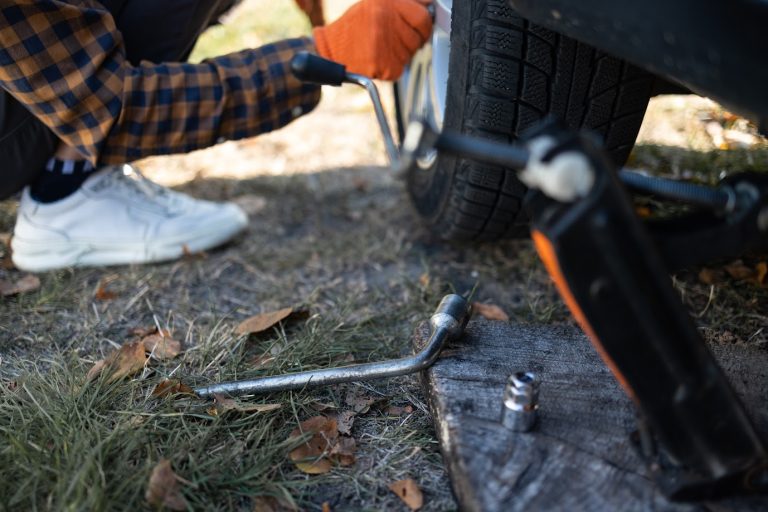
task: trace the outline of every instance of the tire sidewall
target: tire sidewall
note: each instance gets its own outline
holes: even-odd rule
[[[472,3],[478,0],[456,0],[453,4],[451,19],[451,48],[449,58],[449,72],[443,125],[444,129],[456,132],[463,131],[467,79],[469,72],[469,43],[472,9]],[[407,174],[407,188],[411,198],[411,202],[427,224],[439,230],[441,223],[445,221],[444,212],[452,194],[459,159],[440,153],[434,163],[428,170],[415,166]]]

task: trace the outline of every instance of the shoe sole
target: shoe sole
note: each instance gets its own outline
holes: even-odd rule
[[[238,224],[213,232],[210,228],[197,234],[187,233],[174,239],[166,239],[150,245],[145,243],[137,244],[116,244],[102,245],[90,242],[44,243],[27,241],[14,237],[12,241],[12,259],[15,266],[23,271],[40,272],[70,267],[105,266],[151,263],[177,259],[186,254],[204,251],[222,245],[244,230],[246,224]]]

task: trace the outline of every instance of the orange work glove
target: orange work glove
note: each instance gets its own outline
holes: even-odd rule
[[[336,21],[324,27],[315,28],[313,32],[316,48],[320,56],[340,63],[346,66],[349,72],[386,80],[395,80],[400,77],[406,65],[415,53],[428,39],[432,30],[432,20],[427,8],[430,0],[362,0],[350,8]]]
[[[316,27],[325,25],[323,4],[322,0],[294,0],[298,7],[306,14],[310,21],[312,27]]]

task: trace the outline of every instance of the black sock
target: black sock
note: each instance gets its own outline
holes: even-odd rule
[[[83,160],[60,160],[53,158],[46,163],[46,168],[30,186],[30,194],[33,200],[43,203],[49,203],[65,198],[80,188],[83,183],[94,169],[90,162]]]

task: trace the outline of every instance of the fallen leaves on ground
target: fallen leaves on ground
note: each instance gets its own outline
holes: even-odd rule
[[[176,511],[180,511],[187,510],[187,504],[181,493],[178,477],[171,467],[170,461],[162,458],[152,471],[145,495],[145,498],[150,505],[157,508],[163,508]]]
[[[107,372],[109,376],[107,382],[113,382],[141,371],[144,367],[147,361],[144,345],[141,341],[134,341],[123,344],[119,349],[114,351],[105,359],[96,362],[87,375],[87,381],[93,380],[103,373]]]
[[[206,411],[213,416],[219,416],[231,411],[234,412],[247,414],[267,412],[281,408],[283,404],[244,404],[220,394],[214,394],[214,406]]]
[[[699,271],[698,276],[699,281],[704,284],[708,285],[712,285],[719,284],[723,282],[724,275],[717,270],[712,268],[704,267]]]
[[[149,354],[154,358],[160,360],[174,359],[181,351],[181,343],[171,337],[171,333],[166,330],[160,331],[155,327],[154,329],[134,329],[133,333],[138,335],[139,339],[124,343],[119,349],[113,351],[103,360],[98,360],[89,371],[86,380],[91,381],[103,373],[108,371],[109,375],[107,382],[112,382],[130,376],[144,369],[147,363]]]
[[[165,379],[158,384],[152,392],[152,396],[157,397],[163,397],[173,395],[195,395],[193,388],[185,384],[180,379]]]
[[[339,433],[346,435],[351,435],[351,430],[355,420],[356,413],[352,411],[342,411],[336,417],[338,428]]]
[[[385,411],[387,415],[394,416],[400,416],[413,413],[414,408],[410,405],[407,405],[403,407],[397,406],[389,406]]]
[[[171,359],[175,358],[182,351],[181,342],[172,338],[171,333],[167,330],[158,331],[156,328],[155,332],[150,333],[141,338],[141,340],[147,352],[151,353],[152,357],[162,360]]]
[[[363,414],[367,413],[372,405],[386,399],[382,397],[373,397],[363,394],[355,388],[348,392],[345,398],[345,403],[352,408],[355,414]]]
[[[4,249],[0,253],[0,267],[7,270],[11,270],[15,268],[12,260],[11,233],[5,232],[0,233],[0,245],[4,245]]]
[[[287,307],[279,310],[258,314],[248,318],[242,322],[236,327],[235,332],[240,335],[251,334],[259,334],[273,327],[282,321],[306,319],[310,316],[308,310],[302,309],[295,309],[291,307]]]
[[[338,427],[336,419],[324,416],[315,416],[301,423],[299,427],[293,430],[288,439],[289,441],[297,439],[310,432],[313,436],[290,452],[289,456],[299,470],[308,474],[323,474],[329,472],[335,464],[346,466],[352,465],[355,460],[354,454],[356,449],[356,444],[353,438],[339,435]]]
[[[185,243],[182,247],[183,256],[182,254],[183,261],[184,260],[192,261],[197,260],[202,260],[207,259],[208,255],[205,251],[201,251],[195,252],[191,251]]]
[[[41,283],[38,277],[32,274],[28,274],[14,281],[11,281],[0,279],[0,296],[6,297],[31,292],[40,288]]]
[[[94,299],[100,301],[109,301],[115,299],[117,296],[117,294],[107,289],[105,285],[99,283],[99,285],[94,293]]]
[[[416,482],[412,479],[403,479],[395,482],[389,485],[389,489],[393,492],[412,510],[419,510],[423,505],[423,495]]]
[[[499,306],[491,304],[487,304],[479,302],[472,302],[472,311],[489,320],[509,322],[509,317]]]
[[[750,280],[755,274],[755,270],[745,265],[742,260],[736,260],[723,267],[726,272],[734,279],[739,280]]]
[[[752,266],[747,265],[743,260],[736,260],[720,268],[703,267],[698,274],[699,281],[705,284],[710,285],[721,284],[727,280],[725,274],[737,281],[747,282],[759,286],[767,286],[766,277],[768,277],[768,263],[764,262],[759,262]]]

